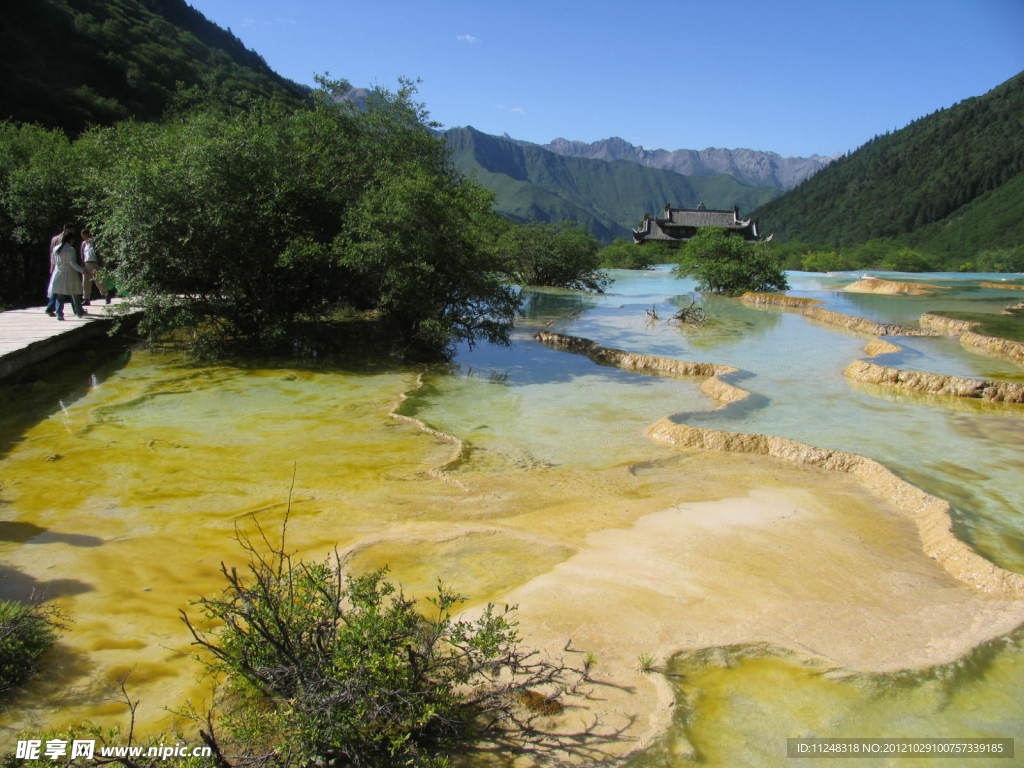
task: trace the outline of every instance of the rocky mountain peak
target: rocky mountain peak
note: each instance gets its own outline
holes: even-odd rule
[[[565,156],[607,160],[626,160],[646,166],[668,170],[691,176],[705,176],[726,173],[747,184],[772,186],[784,190],[792,188],[827,165],[838,156],[783,157],[776,153],[743,148],[733,149],[710,147],[700,151],[685,149],[672,150],[656,149],[650,150],[634,145],[619,137],[613,137],[590,143],[557,138],[542,147]]]

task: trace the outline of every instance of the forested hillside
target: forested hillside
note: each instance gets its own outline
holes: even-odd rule
[[[232,34],[214,24],[182,0],[22,0],[7,4],[0,18],[0,31],[4,44],[0,57],[0,117],[78,132],[89,124],[109,124],[125,118],[154,119],[162,114],[179,82],[189,86],[202,83],[205,89],[297,100],[306,89],[275,74],[258,54],[249,50]]]
[[[773,231],[779,240],[796,240],[834,247],[848,247],[878,238],[892,238],[941,257],[968,257],[985,248],[1024,244],[1024,200],[1021,176],[1024,171],[1024,72],[984,94],[922,118],[900,130],[873,139],[854,152],[838,160],[790,192],[757,209],[763,231]]]
[[[670,171],[646,167],[624,160],[607,161],[563,156],[536,146],[486,134],[468,127],[449,130],[446,135],[455,167],[464,174],[492,190],[496,196],[495,206],[500,213],[514,220],[547,222],[574,221],[604,241],[629,236],[631,228],[640,222],[644,212],[656,212],[666,204],[692,208],[702,201],[709,207],[729,209],[737,205],[744,213],[778,194],[778,190],[765,186],[748,186],[725,174],[706,176],[686,176]]]

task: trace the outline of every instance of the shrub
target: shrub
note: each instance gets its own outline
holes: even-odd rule
[[[788,286],[778,258],[772,254],[765,243],[751,243],[720,229],[708,228],[702,230],[684,245],[680,253],[679,262],[674,271],[677,276],[695,276],[700,290],[736,295],[748,291],[758,291],[785,290]]]
[[[813,251],[803,255],[801,263],[803,270],[814,272],[830,272],[856,269],[858,265],[851,257],[836,251]]]
[[[512,225],[497,239],[496,250],[510,279],[519,285],[549,286],[602,293],[610,280],[599,271],[598,240],[583,230],[567,224],[554,225],[550,224],[529,223],[518,225]]]
[[[56,638],[57,618],[53,610],[39,603],[23,603],[11,601],[0,601],[0,693],[6,692],[21,683],[38,668],[40,658],[51,646]]]
[[[647,269],[659,261],[659,257],[665,258],[664,252],[651,244],[639,245],[621,238],[617,238],[609,245],[601,249],[598,253],[598,261],[601,268],[627,269]]]
[[[213,655],[210,666],[225,677],[227,698],[217,725],[225,736],[215,735],[211,726],[200,734],[220,754],[241,754],[240,762],[280,766],[436,766],[445,764],[445,755],[483,738],[536,740],[535,719],[558,709],[556,704],[538,706],[538,689],[546,701],[555,702],[567,685],[568,668],[522,650],[512,607],[499,610],[490,604],[474,619],[457,619],[453,613],[465,598],[440,586],[424,614],[386,578],[384,569],[356,577],[346,572],[339,557],[320,563],[295,562],[278,549],[265,557],[247,544],[252,559],[245,574],[223,567],[228,584],[222,595],[197,602],[203,618],[196,623],[182,613],[196,641]],[[209,634],[198,626],[221,626]]]
[[[928,256],[909,248],[900,248],[888,254],[881,263],[881,269],[904,272],[920,272],[933,271],[935,268]]]

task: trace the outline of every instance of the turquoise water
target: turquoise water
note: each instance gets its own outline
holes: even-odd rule
[[[673,280],[665,269],[651,273],[619,273],[610,291],[582,316],[557,323],[555,330],[590,338],[606,346],[688,360],[727,363],[750,374],[740,385],[757,395],[757,407],[717,412],[708,406],[676,408],[675,420],[712,428],[777,435],[821,446],[859,453],[881,461],[920,486],[953,502],[965,538],[1002,566],[1024,572],[1024,541],[1019,510],[1024,508],[1024,409],[899,395],[880,395],[857,390],[842,374],[847,364],[862,355],[869,337],[814,324],[794,313],[754,309],[732,299],[710,298],[703,300],[710,319],[706,327],[686,329],[664,322],[647,324],[644,308],[653,305],[661,318],[668,318],[679,303],[689,304],[692,283]],[[895,339],[906,351],[883,358],[886,365],[966,376],[1020,378],[1020,367],[964,350],[955,340],[900,336]],[[843,278],[792,275],[792,293],[817,298],[832,308],[852,314],[863,295],[835,293]],[[935,306],[929,298],[870,295],[873,320],[908,323]],[[963,309],[954,296],[943,296],[945,308]],[[974,304],[973,291],[965,290],[963,302]],[[968,283],[968,276],[956,275],[957,282]]]
[[[587,310],[556,322],[552,329],[629,351],[734,365],[748,374],[740,384],[756,394],[751,407],[716,411],[691,397],[681,398],[672,411],[677,421],[720,429],[776,435],[874,457],[916,484],[954,503],[958,534],[1002,567],[1024,572],[1024,537],[1020,510],[1024,509],[1024,409],[859,391],[841,375],[870,338],[817,325],[793,313],[758,310],[729,299],[695,297],[692,282],[674,279],[662,268],[649,272],[617,272],[607,295],[591,299]],[[630,762],[637,767],[703,765],[784,765],[784,736],[1016,736],[1019,750],[1024,748],[1024,655],[1013,641],[984,649],[959,667],[896,677],[830,679],[779,652],[754,649],[717,663],[680,657],[676,666],[688,676],[676,688],[681,702],[673,731],[659,745]],[[987,275],[914,275],[909,279],[951,286],[939,298],[847,294],[837,290],[859,276],[792,274],[790,294],[815,298],[832,310],[914,327],[919,314],[936,309],[995,313],[1020,294],[976,287],[977,280],[1004,277]],[[901,353],[883,358],[886,365],[966,376],[1020,379],[1020,367],[966,351],[955,340],[900,337]],[[700,300],[710,317],[705,327],[683,328],[665,322],[679,306]],[[487,351],[461,350],[457,360],[463,374],[489,360]],[[440,399],[427,413],[431,422],[457,428]],[[562,444],[560,461],[586,460],[587,450]],[[570,361],[575,381],[587,381],[588,362]],[[695,749],[673,756],[672,743],[683,736]],[[531,431],[527,430],[514,439],[532,450]],[[1015,761],[981,759],[969,765],[1007,765]],[[649,323],[646,309],[653,308],[662,321]],[[853,760],[842,764],[882,765],[886,762]],[[517,388],[515,374],[506,381],[520,392],[533,386]]]

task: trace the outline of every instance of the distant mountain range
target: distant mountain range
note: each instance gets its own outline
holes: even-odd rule
[[[966,257],[981,249],[1024,245],[1024,72],[991,90],[916,120],[900,130],[877,137],[833,163],[792,190],[755,211],[764,231],[774,231],[777,238],[833,246],[851,246],[876,238],[894,238],[924,251],[955,258]]]
[[[657,212],[667,203],[677,206],[694,207],[703,201],[709,208],[730,209],[737,205],[745,213],[778,195],[781,190],[775,186],[746,184],[725,173],[686,176],[674,171],[648,167],[634,161],[579,158],[553,152],[539,145],[491,135],[467,127],[450,129],[444,133],[456,169],[496,193],[497,211],[516,221],[576,222],[605,242],[617,237],[628,237],[646,212]]]
[[[604,160],[625,160],[649,167],[673,171],[688,176],[704,176],[727,174],[748,185],[773,187],[783,190],[791,189],[829,164],[841,155],[826,156],[814,155],[807,157],[782,157],[776,153],[746,149],[731,149],[709,148],[703,150],[679,149],[675,150],[649,149],[634,145],[617,136],[590,143],[557,138],[542,147],[558,154],[573,157]]]

